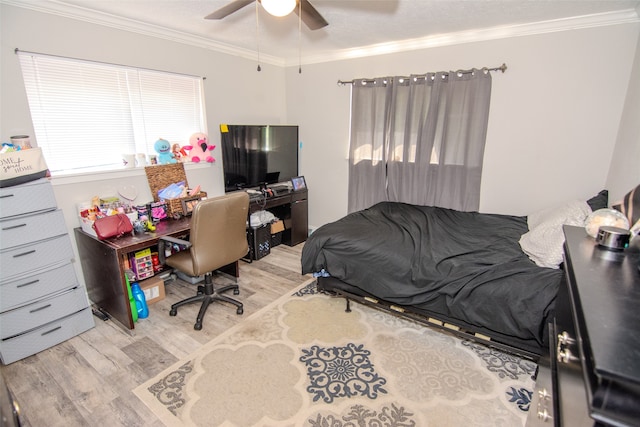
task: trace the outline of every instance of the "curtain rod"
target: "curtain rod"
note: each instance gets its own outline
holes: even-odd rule
[[[67,57],[59,55],[48,54],[36,52],[21,50],[19,48],[15,48],[14,52],[16,55],[20,53],[30,55],[43,56],[55,58],[68,59],[79,61],[96,63],[101,64],[108,65],[112,65],[134,69],[166,73],[191,77],[202,78],[200,79],[206,80],[206,77],[193,75],[188,74],[156,69],[141,67],[137,67],[133,66],[107,62],[103,61],[97,61],[77,58],[71,57]]]
[[[500,71],[503,73],[507,70],[507,66],[504,62],[500,67],[489,68],[485,67],[480,70],[489,72],[494,71]],[[346,85],[354,83],[354,80],[346,81],[338,80],[337,84],[340,86]],[[473,68],[468,70],[458,70],[455,72],[462,74],[468,74],[474,72]],[[416,77],[426,78],[426,74],[419,75]],[[373,82],[373,79],[364,79],[365,82]],[[400,78],[404,78],[406,79],[410,77],[400,76]],[[445,74],[449,74],[446,71]]]

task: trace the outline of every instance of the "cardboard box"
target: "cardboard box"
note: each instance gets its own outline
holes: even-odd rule
[[[274,222],[271,225],[271,235],[284,231],[285,227],[284,226],[284,222],[281,220]]]
[[[158,276],[156,276],[138,283],[145,295],[145,297],[147,304],[152,304],[159,301],[163,300],[165,297],[165,291],[164,280]]]

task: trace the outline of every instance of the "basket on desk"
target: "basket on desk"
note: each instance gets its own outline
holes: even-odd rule
[[[160,201],[158,192],[172,184],[182,182],[188,187],[184,166],[182,163],[173,163],[175,164],[154,165],[145,167],[145,171],[147,178],[153,197],[156,202]],[[176,219],[189,213],[185,211],[185,205],[182,201],[190,201],[205,198],[208,194],[202,190],[198,193],[187,197],[170,199],[165,199],[167,206],[167,212],[168,216]]]

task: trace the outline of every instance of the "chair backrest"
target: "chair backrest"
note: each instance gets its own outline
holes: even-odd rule
[[[246,223],[248,218],[249,200],[248,194],[244,190],[222,196],[203,200],[196,205],[192,213],[190,228],[190,241],[192,245],[190,250],[194,268],[194,274],[198,276],[232,263],[245,256],[248,251],[248,246],[246,234]]]

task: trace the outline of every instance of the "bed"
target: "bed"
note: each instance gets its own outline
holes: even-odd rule
[[[593,208],[597,208],[596,197],[586,202],[578,202],[558,215],[546,211],[532,217],[464,212],[435,207],[383,202],[320,227],[309,236],[302,251],[302,274],[312,273],[317,276],[319,290],[347,298],[347,309],[351,300],[373,305],[442,328],[446,328],[466,337],[487,342],[503,350],[534,358],[541,354],[548,345],[548,322],[552,319],[556,294],[563,277],[561,266],[562,238],[554,250],[552,266],[541,266],[533,260],[537,248],[548,256],[549,233],[539,233],[532,251],[525,254],[522,242],[535,231],[552,229],[561,231],[562,223],[582,223]],[[599,193],[597,203],[601,203],[603,193]],[[536,227],[529,228],[535,220]]]

